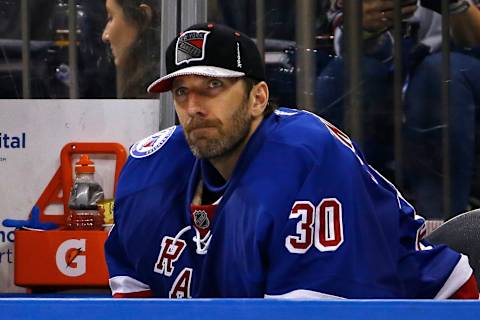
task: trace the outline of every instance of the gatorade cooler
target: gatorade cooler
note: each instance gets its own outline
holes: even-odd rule
[[[72,154],[114,154],[116,165],[114,183],[114,191],[122,167],[126,160],[127,154],[123,146],[117,143],[69,143],[62,148],[61,155],[61,165],[35,204],[40,210],[40,222],[52,222],[59,225],[60,229],[47,231],[39,230],[15,230],[15,263],[14,276],[16,285],[26,287],[33,291],[43,291],[44,287],[51,291],[61,291],[70,289],[98,287],[105,289],[108,285],[108,273],[104,255],[104,243],[108,235],[108,230],[66,230],[65,225],[69,210],[68,203],[73,181]],[[45,207],[52,205],[62,205],[63,213],[53,214],[45,214]],[[102,210],[111,210],[112,203],[105,202]],[[113,214],[110,212],[104,212],[108,216]]]

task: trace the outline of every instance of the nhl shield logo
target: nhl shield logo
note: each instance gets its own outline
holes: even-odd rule
[[[187,63],[191,61],[200,61],[204,59],[205,55],[205,48],[207,37],[210,31],[198,30],[191,30],[182,34],[178,39],[176,45],[176,64],[179,65],[183,63]]]
[[[196,226],[200,229],[207,229],[210,225],[210,224],[207,212],[203,210],[195,210],[193,214],[193,217],[195,225]]]

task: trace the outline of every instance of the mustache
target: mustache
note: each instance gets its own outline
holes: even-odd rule
[[[184,126],[184,130],[188,132],[199,128],[212,127],[217,127],[221,124],[219,120],[217,119],[207,119],[195,118],[191,118],[191,120]]]

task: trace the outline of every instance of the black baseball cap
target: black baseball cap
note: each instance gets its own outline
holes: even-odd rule
[[[173,79],[178,76],[187,75],[195,75],[211,77],[249,77],[261,81],[265,81],[265,70],[263,61],[253,40],[244,34],[224,25],[209,23],[200,23],[192,26],[185,30],[171,42],[166,51],[166,64],[167,74],[155,81],[146,90],[151,93],[158,93],[171,90]]]

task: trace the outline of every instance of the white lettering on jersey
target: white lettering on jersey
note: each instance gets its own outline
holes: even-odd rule
[[[165,236],[162,241],[160,252],[156,263],[153,271],[162,274],[169,277],[173,274],[174,268],[173,263],[178,260],[181,254],[186,246],[186,242],[183,240]]]
[[[297,235],[293,236],[291,235],[286,237],[285,241],[285,245],[289,252],[301,254],[307,252],[311,246],[313,241],[313,236],[312,227],[315,221],[314,220],[315,207],[311,202],[307,201],[298,201],[293,204],[289,219],[296,219],[301,217],[301,221],[298,221],[296,229]]]
[[[342,205],[336,198],[327,198],[322,200],[316,208],[310,201],[295,201],[288,219],[301,219],[297,224],[296,231],[296,235],[288,235],[285,240],[285,245],[288,251],[292,253],[301,254],[306,253],[315,242],[315,247],[321,252],[334,251],[338,249],[344,241],[343,232]]]
[[[184,268],[177,277],[174,282],[170,291],[169,292],[169,297],[172,298],[191,298],[190,290],[192,274],[192,269],[190,268]]]
[[[315,247],[321,252],[337,250],[343,242],[343,232],[342,209],[341,203],[335,198],[327,198],[322,200],[316,209],[315,234]]]

